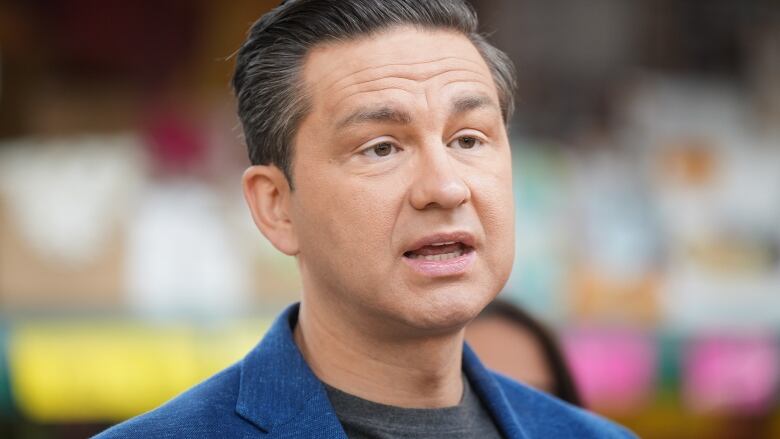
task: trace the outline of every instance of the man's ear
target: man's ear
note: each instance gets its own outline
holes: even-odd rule
[[[250,209],[255,224],[265,237],[281,252],[293,256],[297,254],[299,250],[297,236],[289,216],[291,191],[286,177],[280,169],[273,165],[257,165],[247,168],[242,178],[242,184],[244,195]]]

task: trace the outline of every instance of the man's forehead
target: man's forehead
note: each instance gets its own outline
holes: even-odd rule
[[[467,37],[457,32],[445,30],[422,30],[411,27],[395,27],[377,34],[349,41],[322,45],[311,50],[304,64],[303,77],[310,94],[331,96],[343,92],[347,94],[356,90],[372,90],[372,82],[388,81],[426,81],[439,75],[469,76],[492,85],[492,79],[490,71],[479,52]],[[376,84],[380,89],[382,84]]]

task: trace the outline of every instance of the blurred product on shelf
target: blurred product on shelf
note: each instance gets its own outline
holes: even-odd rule
[[[521,138],[513,138],[513,186],[515,201],[515,232],[516,238],[515,259],[512,272],[503,293],[505,298],[522,303],[526,309],[556,321],[563,321],[566,311],[557,292],[565,290],[569,253],[569,237],[567,231],[569,211],[566,191],[569,184],[569,163],[564,156],[550,145]]]
[[[614,414],[640,413],[655,397],[655,390],[658,358],[656,341],[649,335],[638,331],[624,330],[591,329],[567,332],[564,337],[565,352],[570,363],[576,382],[580,389],[586,405]]]
[[[6,310],[41,307],[116,307],[122,302],[118,294],[121,290],[120,277],[123,248],[123,229],[126,217],[132,209],[142,181],[142,161],[138,154],[137,140],[131,135],[109,137],[97,136],[52,140],[24,139],[0,145],[0,305]]]
[[[759,416],[770,412],[778,396],[776,390],[780,384],[780,346],[774,337],[759,334],[755,335],[731,335],[718,336],[702,336],[689,340],[682,359],[683,398],[692,410],[697,412],[736,413]]]
[[[255,345],[271,322],[259,319],[245,319],[215,326],[181,322],[155,324],[101,319],[86,321],[60,319],[25,322],[14,327],[8,335],[8,368],[15,407],[25,418],[41,423],[78,423],[117,422],[151,409],[239,359]]]
[[[241,253],[222,215],[224,211],[219,195],[210,187],[193,180],[179,179],[150,183],[145,189],[145,196],[135,212],[129,218],[124,277],[130,307],[143,315],[167,315],[184,312],[210,314],[241,310],[249,304],[249,262]]]

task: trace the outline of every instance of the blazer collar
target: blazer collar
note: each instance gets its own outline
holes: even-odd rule
[[[321,382],[314,375],[294,342],[292,330],[297,322],[299,303],[290,306],[278,316],[258,346],[249,353],[242,361],[239,390],[236,411],[241,416],[267,433],[273,431],[275,433],[290,430],[300,432],[311,431],[311,437],[346,437]],[[297,417],[306,422],[288,422]]]
[[[470,381],[472,387],[502,432],[505,438],[512,439],[524,439],[529,437],[522,428],[519,420],[500,385],[491,372],[487,370],[467,343],[464,343],[463,354],[463,369]]]
[[[325,388],[306,363],[293,339],[293,328],[297,322],[299,303],[290,306],[278,316],[258,346],[245,357],[241,364],[240,386],[236,408],[238,414],[267,433],[272,432],[296,431],[300,433],[310,432],[312,437],[329,437],[346,439],[346,435],[327,396]],[[483,365],[470,347],[464,343],[462,366],[473,388],[506,438],[519,439],[528,437],[523,431],[518,420],[498,382]],[[297,417],[306,422],[289,422]]]

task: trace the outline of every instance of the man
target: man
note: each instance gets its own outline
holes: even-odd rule
[[[627,430],[486,370],[463,342],[464,327],[497,295],[507,279],[513,262],[514,235],[510,150],[505,127],[512,111],[513,71],[508,59],[476,33],[477,18],[463,0],[291,0],[282,4],[255,23],[239,53],[233,82],[252,164],[243,177],[244,192],[256,225],[277,249],[297,259],[303,284],[302,301],[280,315],[261,343],[243,360],[159,408],[104,432],[104,437],[434,438],[471,437],[498,438],[631,437]]]

